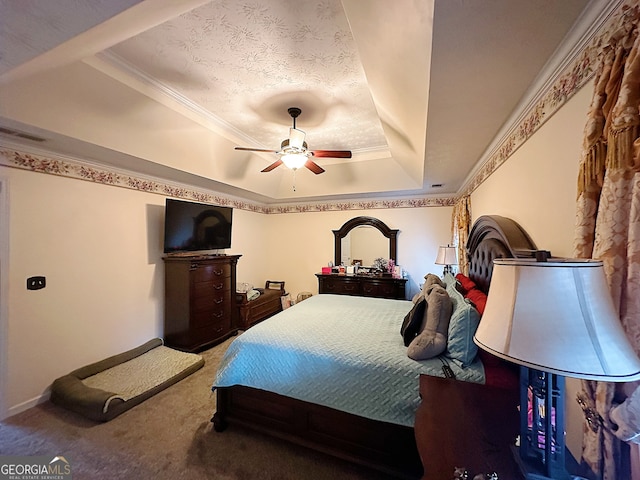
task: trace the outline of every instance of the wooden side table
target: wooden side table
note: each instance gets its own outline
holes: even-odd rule
[[[519,480],[523,478],[513,456],[511,447],[515,442],[519,430],[518,391],[444,378],[420,375],[420,393],[422,400],[415,419],[415,433],[417,446],[424,469],[423,480],[452,479],[455,467],[463,467],[468,471],[470,479],[480,473],[488,474],[494,472],[498,473],[500,480]]]

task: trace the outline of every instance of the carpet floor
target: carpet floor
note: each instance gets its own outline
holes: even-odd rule
[[[107,423],[96,423],[47,402],[0,422],[0,455],[39,455],[64,456],[71,464],[73,480],[132,479],[213,479],[228,480],[263,479],[283,479],[371,480],[389,478],[380,473],[264,435],[235,426],[228,428],[223,434],[213,431],[210,419],[215,409],[215,398],[210,388],[219,362],[232,339],[201,353],[205,360],[204,367],[185,379],[163,391]]]

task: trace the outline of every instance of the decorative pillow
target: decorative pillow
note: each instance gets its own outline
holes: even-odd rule
[[[458,273],[455,277],[455,278],[459,283],[463,291],[462,293],[464,294],[470,291],[475,288],[476,288],[476,284],[469,278],[463,274],[462,273]]]
[[[453,285],[455,286],[457,282],[453,275],[451,273],[447,272],[448,273],[445,273],[443,277],[443,281],[445,289],[448,289],[449,285]]]
[[[433,285],[427,298],[428,305],[422,329],[418,336],[413,339],[409,345],[407,353],[409,357],[415,360],[422,360],[432,358],[440,354],[446,349],[447,341],[447,337],[452,310],[452,303],[449,295],[443,287],[439,285]]]
[[[454,282],[448,285],[446,290],[450,297],[453,304],[453,311],[449,325],[446,355],[451,358],[460,362],[463,367],[470,364],[476,356],[478,349],[477,345],[473,341],[473,337],[479,324],[480,316],[478,312],[456,289]]]
[[[484,312],[487,300],[487,295],[478,288],[473,288],[464,295],[466,299],[470,300],[474,306],[478,311],[481,316]]]
[[[401,329],[401,334],[403,338],[405,346],[408,346],[411,342],[418,334],[420,332],[427,307],[427,301],[423,296],[413,307],[409,313],[405,317]]]

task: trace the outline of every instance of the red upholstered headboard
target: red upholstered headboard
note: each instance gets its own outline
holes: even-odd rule
[[[483,292],[488,292],[493,266],[493,260],[496,258],[533,257],[537,248],[532,240],[522,227],[514,221],[508,218],[496,215],[486,215],[478,218],[471,229],[466,249],[469,260],[469,276]]]

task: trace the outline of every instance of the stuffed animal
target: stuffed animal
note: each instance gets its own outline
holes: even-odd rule
[[[422,325],[418,334],[411,342],[408,347],[407,355],[414,360],[423,360],[435,357],[440,354],[446,349],[449,324],[453,306],[452,301],[447,292],[441,285],[434,283],[429,288],[429,292],[426,298],[427,302],[427,306]]]

